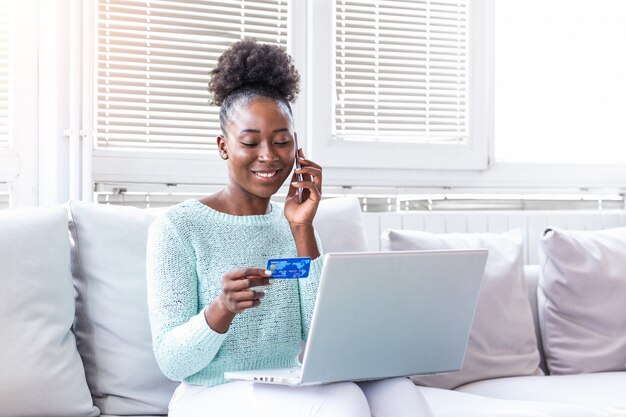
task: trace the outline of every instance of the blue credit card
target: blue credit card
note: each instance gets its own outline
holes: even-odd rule
[[[286,279],[307,278],[309,274],[311,259],[310,257],[300,257],[298,258],[281,258],[269,259],[267,263],[267,269],[272,272],[271,279]]]

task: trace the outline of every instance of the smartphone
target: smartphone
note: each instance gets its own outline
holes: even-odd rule
[[[294,132],[295,152],[295,167],[297,170],[302,168],[299,162],[298,148],[299,149],[298,141],[296,132]],[[302,203],[302,199],[303,189],[298,187],[297,192],[297,201],[300,205]],[[303,181],[303,175],[301,174],[296,174],[297,181],[299,182]]]

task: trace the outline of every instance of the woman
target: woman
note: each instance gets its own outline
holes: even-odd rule
[[[148,241],[148,295],[155,356],[164,374],[174,380],[182,380],[170,403],[170,416],[343,416],[431,416],[427,406],[415,386],[406,377],[358,384],[347,382],[314,387],[293,388],[241,382],[225,383],[223,371],[297,366],[301,344],[307,337],[322,264],[321,249],[312,224],[321,197],[322,169],[298,150],[301,169],[291,173],[296,153],[293,120],[290,104],[297,97],[299,76],[286,53],[278,47],[245,40],[235,44],[220,57],[209,86],[215,104],[220,105],[220,122],[222,133],[217,139],[218,152],[228,165],[229,182],[222,191],[199,200],[188,200],[170,209],[151,226]],[[268,259],[295,256],[312,258],[309,279],[271,281],[269,272],[262,267]],[[269,201],[289,176],[291,181],[284,208]],[[297,197],[297,189],[303,189],[301,204]],[[298,182],[296,174],[303,174],[303,180]]]

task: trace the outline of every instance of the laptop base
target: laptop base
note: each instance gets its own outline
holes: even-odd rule
[[[225,372],[224,376],[226,380],[235,381],[248,381],[272,384],[294,386],[300,385],[301,381],[302,367],[295,367],[293,368],[263,369],[258,370]]]

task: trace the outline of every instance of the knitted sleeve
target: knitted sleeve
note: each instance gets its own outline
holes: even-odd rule
[[[227,335],[214,332],[206,322],[203,311],[198,312],[197,274],[193,249],[185,245],[175,227],[167,217],[162,216],[153,223],[149,229],[147,245],[147,294],[154,353],[158,364],[165,376],[173,380],[181,380],[200,371],[211,362]]]
[[[323,251],[320,239],[316,232],[315,236],[320,253],[320,256],[311,262],[309,278],[298,280],[301,311],[302,333],[302,340],[306,341],[309,333],[312,317],[312,313],[315,305],[323,263]]]

